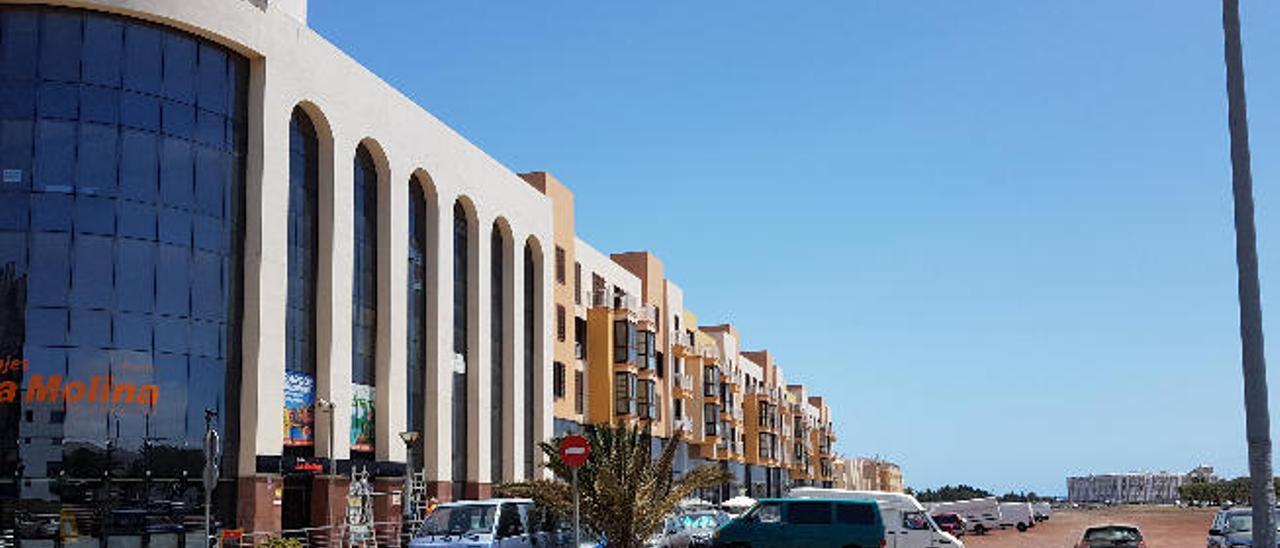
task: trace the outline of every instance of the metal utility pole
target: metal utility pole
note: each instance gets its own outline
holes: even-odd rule
[[[1250,490],[1253,518],[1252,537],[1254,546],[1276,546],[1275,496],[1274,492],[1267,388],[1261,310],[1252,184],[1239,10],[1239,0],[1223,0],[1223,21],[1229,114],[1230,151],[1234,202],[1239,295],[1247,440],[1250,475]]]

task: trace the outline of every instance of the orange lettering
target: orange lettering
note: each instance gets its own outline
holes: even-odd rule
[[[158,385],[153,384],[149,385],[143,385],[138,389],[137,402],[140,404],[154,406],[158,398],[159,388],[158,390]]]
[[[83,382],[77,381],[73,381],[66,384],[64,399],[70,403],[76,403],[83,399],[85,394],[85,386]]]
[[[34,400],[44,402],[57,402],[61,393],[62,375],[51,375],[48,379],[47,383],[42,375],[33,375],[29,383],[26,397],[26,401],[30,402]]]
[[[136,388],[134,385],[125,383],[114,384],[114,390],[113,403],[120,403],[122,398],[123,393],[127,390],[127,396],[124,397],[126,403],[134,401]]]
[[[18,386],[16,382],[12,381],[0,381],[0,403],[11,403],[16,400],[18,391]]]

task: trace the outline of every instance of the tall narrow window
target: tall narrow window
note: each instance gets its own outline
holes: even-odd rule
[[[314,400],[316,364],[316,285],[318,234],[319,145],[315,128],[310,118],[300,109],[295,109],[290,122],[289,207],[287,225],[287,241],[286,316],[285,320],[286,340],[285,354],[286,392],[294,397],[286,397],[286,416],[289,421],[285,436],[286,453],[297,456],[310,456],[314,454],[314,442],[311,425],[304,419],[313,415],[309,403]],[[299,425],[292,428],[295,416]]]
[[[562,305],[556,304],[556,318],[557,340],[561,342],[566,341],[567,335],[567,327],[566,308]]]
[[[557,246],[555,249],[555,274],[557,283],[563,286],[566,282],[566,254],[564,249]]]
[[[585,383],[583,371],[574,371],[574,412],[580,414],[584,412],[585,388]]]
[[[425,429],[426,331],[426,298],[427,226],[425,194],[418,179],[411,179],[409,183],[408,286],[406,311],[408,316],[407,325],[408,350],[407,355],[407,430],[419,433],[418,441],[411,447],[410,463],[417,467],[423,466],[423,449]]]
[[[564,398],[566,394],[566,371],[563,363],[557,361],[553,363],[553,395],[555,399],[559,400]]]
[[[538,277],[533,247],[526,242],[524,253],[523,321],[524,361],[524,458],[525,478],[533,478],[533,453],[536,448],[534,437],[534,408],[535,339],[536,328],[535,324],[537,304],[535,300]]]
[[[505,320],[505,252],[507,244],[500,226],[496,222],[492,230],[491,244],[490,313],[490,353],[491,357],[490,418],[491,437],[490,448],[491,483],[497,484],[502,482],[504,443],[503,427],[504,401],[506,380],[504,376]]]
[[[366,147],[362,145],[357,148],[354,162],[353,215],[354,228],[351,345],[352,414],[351,425],[351,451],[369,458],[375,449],[374,396],[376,391],[377,283],[377,227],[378,223],[377,174],[373,159]]]
[[[576,305],[582,305],[582,268],[580,263],[575,262],[574,267],[574,280],[575,302]]]
[[[468,478],[467,472],[468,452],[468,421],[467,374],[469,312],[468,308],[469,286],[469,221],[466,210],[461,203],[455,203],[453,210],[453,343],[454,356],[452,391],[453,395],[452,424],[452,475],[455,499],[461,499],[464,494],[465,483]]]

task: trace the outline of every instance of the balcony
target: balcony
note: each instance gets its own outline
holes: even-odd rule
[[[672,330],[669,336],[670,341],[673,348],[684,351],[691,351],[695,346],[693,339],[692,333],[686,331]]]
[[[708,344],[700,344],[696,346],[695,353],[705,360],[716,361],[720,360],[720,354],[717,346]]]
[[[674,375],[673,384],[676,393],[693,394],[693,380],[691,376],[687,374],[682,373]]]
[[[686,435],[690,435],[693,431],[693,422],[687,417],[678,419],[673,422],[673,431],[680,432]]]

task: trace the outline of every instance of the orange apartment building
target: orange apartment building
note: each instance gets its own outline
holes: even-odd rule
[[[720,501],[736,495],[778,496],[794,485],[834,486],[834,432],[829,408],[823,398],[810,396],[802,384],[787,384],[783,369],[769,350],[744,351],[740,331],[731,324],[699,325],[699,316],[686,306],[683,289],[665,276],[664,262],[650,251],[605,254],[575,235],[573,191],[549,174],[537,171],[520,176],[550,199],[553,215],[553,339],[552,390],[556,436],[601,424],[647,424],[659,439],[681,436],[676,465],[678,472],[706,462],[717,463],[735,476],[735,484],[701,496]]]

